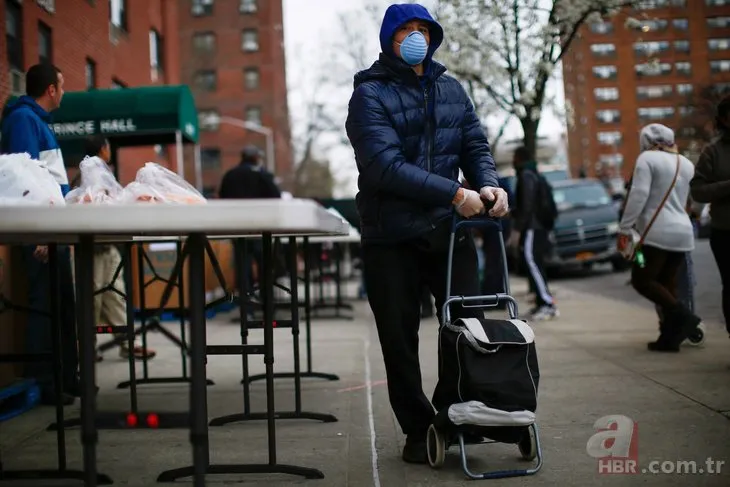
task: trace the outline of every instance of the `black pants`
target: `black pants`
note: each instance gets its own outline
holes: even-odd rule
[[[679,302],[677,298],[677,276],[681,265],[685,257],[683,252],[673,252],[646,245],[642,247],[645,264],[643,268],[634,263],[632,270],[631,282],[635,290],[644,297],[664,310],[676,308]]]
[[[58,246],[59,279],[60,283],[59,298],[61,310],[60,330],[61,340],[61,356],[63,367],[62,377],[64,391],[70,391],[77,387],[77,374],[78,362],[76,317],[74,285],[69,248]],[[34,257],[35,246],[22,246],[22,253],[28,280],[28,307],[46,313],[50,313],[50,281],[49,264],[41,262]],[[50,317],[37,313],[29,313],[26,331],[26,352],[34,354],[39,353],[50,353],[52,349],[52,329]],[[49,362],[27,363],[24,376],[35,379],[42,391],[50,394],[53,390],[53,365]]]
[[[549,289],[546,277],[545,266],[545,259],[549,250],[548,232],[543,229],[528,229],[523,232],[520,237],[520,246],[522,250],[522,259],[527,271],[530,287],[536,294],[536,306],[554,305],[554,301]]]
[[[404,434],[419,436],[425,434],[434,416],[433,406],[423,392],[419,356],[419,333],[421,306],[422,284],[426,284],[434,297],[438,315],[441,322],[441,311],[445,298],[447,263],[447,250],[426,251],[412,242],[392,245],[365,244],[362,249],[365,285],[369,302],[375,318],[386,370],[390,403]],[[479,295],[478,262],[473,239],[469,234],[454,250],[451,295]],[[451,319],[462,317],[483,317],[481,310],[453,305],[451,311]],[[430,350],[426,359],[430,362],[438,360],[438,350]],[[439,401],[434,397],[434,404]]]
[[[730,246],[730,230],[723,230],[712,228],[710,238],[710,245],[720,274],[722,285],[722,307],[727,331],[730,333]]]

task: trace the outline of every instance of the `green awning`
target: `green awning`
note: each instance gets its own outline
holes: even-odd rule
[[[187,85],[175,85],[82,91],[65,93],[60,108],[52,113],[51,127],[63,147],[65,141],[84,138],[90,135],[104,133],[116,147],[140,146],[175,143],[175,132],[180,130],[183,143],[197,143],[199,135],[198,118],[193,96]]]

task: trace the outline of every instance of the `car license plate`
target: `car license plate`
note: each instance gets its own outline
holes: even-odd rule
[[[595,255],[593,252],[584,252],[576,254],[576,258],[577,260],[582,261],[587,260],[591,258]]]

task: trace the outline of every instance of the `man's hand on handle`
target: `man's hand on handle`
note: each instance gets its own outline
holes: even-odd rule
[[[509,209],[507,192],[502,189],[503,188],[486,186],[480,189],[480,195],[484,200],[495,203],[489,212],[490,217],[503,217],[508,213]]]
[[[453,202],[457,212],[463,217],[468,218],[485,212],[485,207],[479,193],[463,188],[459,188]]]

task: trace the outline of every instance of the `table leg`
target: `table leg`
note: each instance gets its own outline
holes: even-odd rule
[[[82,235],[76,248],[75,260],[77,299],[77,326],[79,338],[79,358],[81,401],[80,413],[81,417],[81,440],[83,448],[83,461],[85,477],[84,481],[87,487],[95,487],[97,483],[96,448],[98,437],[95,422],[96,397],[95,390],[95,361],[96,353],[94,339],[95,335],[94,310],[94,282],[93,278],[94,258],[94,237],[90,235]]]
[[[268,448],[269,460],[267,464],[243,464],[211,465],[209,461],[205,372],[206,348],[216,348],[206,346],[205,309],[204,259],[203,252],[205,238],[200,235],[192,235],[187,239],[190,246],[189,276],[190,280],[191,372],[191,442],[193,446],[193,466],[186,467],[165,471],[158,476],[158,482],[174,482],[179,479],[192,476],[196,487],[205,485],[205,475],[281,473],[302,476],[309,479],[320,479],[325,477],[321,471],[311,468],[277,463],[276,450],[275,420],[277,416],[274,401],[273,364],[274,359],[273,332],[274,311],[273,302],[274,273],[272,249],[272,234],[263,234],[263,268],[261,274],[261,287],[264,315],[264,348],[263,352],[266,369]],[[240,353],[248,353],[245,348],[251,349],[251,353],[262,353],[254,346],[240,345]]]
[[[312,358],[312,343],[311,324],[312,318],[311,273],[310,250],[309,237],[303,237],[304,273],[303,281],[304,285],[304,299],[305,323],[306,339],[305,343],[307,358],[307,369],[299,374],[301,378],[319,378],[332,381],[340,380],[338,375],[313,371]],[[291,372],[282,372],[273,374],[275,378],[291,378],[295,377],[295,373]],[[265,374],[257,374],[250,377],[248,382],[265,379]]]

